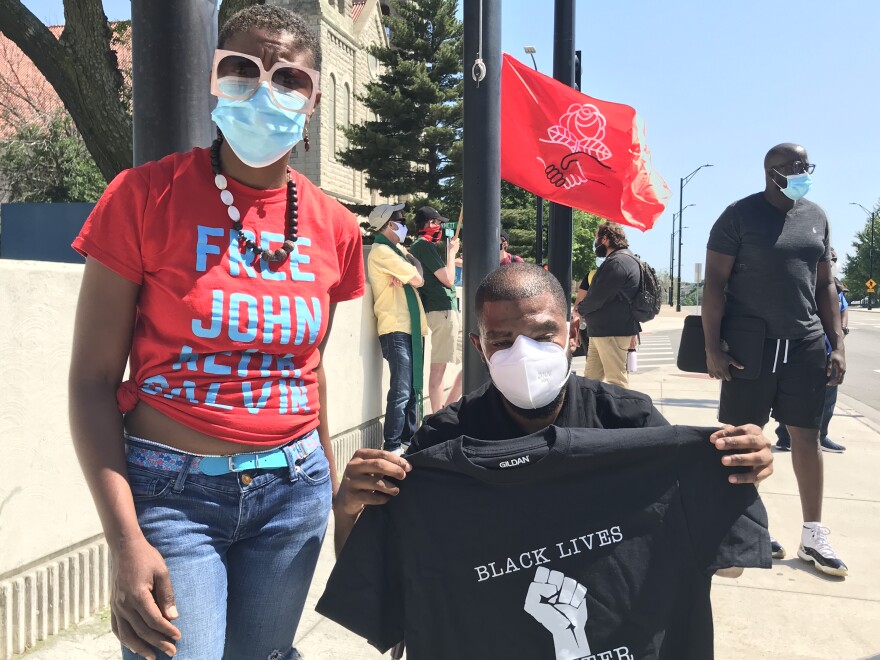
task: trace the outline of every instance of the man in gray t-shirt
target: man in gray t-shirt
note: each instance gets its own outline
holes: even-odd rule
[[[713,226],[707,247],[705,288],[702,311],[709,376],[722,380],[719,419],[722,423],[766,425],[771,415],[788,428],[792,441],[793,465],[799,488],[804,522],[798,556],[827,574],[846,576],[848,567],[836,556],[827,539],[828,530],[821,525],[823,469],[818,443],[826,385],[841,384],[845,371],[843,336],[830,259],[830,230],[825,212],[817,205],[803,198],[810,188],[813,169],[802,146],[782,143],[769,151],[764,160],[765,190],[730,204]],[[720,333],[722,317],[755,317],[762,320],[767,330],[759,377],[753,380],[738,379],[735,372],[743,367],[722,349]],[[773,540],[774,558],[785,557],[784,548]],[[823,333],[828,337],[832,351],[826,355]]]

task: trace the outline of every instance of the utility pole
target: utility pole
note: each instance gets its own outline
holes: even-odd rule
[[[571,298],[572,272],[572,241],[573,217],[572,208],[551,202],[550,213],[549,256],[549,270],[560,282],[568,302]],[[574,31],[575,21],[575,0],[555,0],[553,78],[573,88],[575,68]],[[567,307],[570,313],[570,303]]]
[[[213,54],[217,41],[217,3],[213,0],[188,0],[184,2],[158,2],[154,0],[132,0],[133,161],[135,166],[158,159],[175,152],[186,152],[196,146],[209,146],[212,140],[212,125],[210,117],[212,102],[209,85]]]
[[[500,105],[501,83],[501,0],[463,0],[464,99],[463,158],[463,213],[462,236],[467,247],[467,257],[463,265],[464,317],[466,332],[478,333],[474,304],[476,290],[485,276],[499,266],[500,222]],[[475,349],[466,341],[463,369],[464,375],[463,392],[467,393],[479,387],[488,380],[488,375]]]

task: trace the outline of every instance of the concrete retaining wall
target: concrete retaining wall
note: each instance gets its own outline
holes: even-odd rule
[[[4,465],[4,476],[0,483],[0,660],[24,651],[29,645],[80,621],[106,605],[109,591],[107,565],[108,555],[95,509],[77,462],[68,429],[67,404],[67,381],[75,307],[83,269],[81,265],[0,260],[0,452]],[[336,450],[337,469],[341,469],[359,446],[381,446],[381,421],[388,384],[388,368],[381,357],[369,289],[365,298],[338,305],[326,357],[329,397],[329,423]],[[450,369],[448,385],[456,372]]]

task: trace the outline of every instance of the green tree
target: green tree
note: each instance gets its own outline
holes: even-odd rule
[[[70,116],[61,110],[44,125],[33,123],[20,127],[13,136],[0,144],[0,179],[6,188],[4,196],[11,202],[95,202],[107,185],[85,145]]]
[[[523,189],[506,182],[502,182],[502,196],[501,225],[509,234],[509,251],[531,261],[535,260],[536,215],[536,197]],[[579,281],[596,267],[595,262],[594,244],[596,227],[604,220],[598,216],[579,210],[573,210],[572,260],[572,269],[573,279]],[[550,203],[544,200],[544,212],[545,250],[544,261],[547,262],[547,233],[550,222]]]
[[[461,139],[463,119],[462,110],[462,23],[456,19],[457,0],[391,0],[392,14],[385,19],[393,44],[388,47],[376,46],[370,51],[383,66],[382,72],[359,99],[373,115],[372,119],[345,130],[350,146],[338,154],[342,164],[367,174],[367,186],[386,196],[414,196],[417,200],[435,203],[453,218],[461,204]]]
[[[866,282],[872,275],[870,269],[871,227],[872,217],[868,217],[862,230],[857,233],[852,244],[853,252],[847,252],[847,262],[843,272],[843,281],[849,290],[848,298],[852,300],[859,300],[867,296]],[[873,277],[874,281],[880,281],[880,202],[874,209],[874,243],[873,264],[874,268]],[[879,300],[875,288],[874,301]]]

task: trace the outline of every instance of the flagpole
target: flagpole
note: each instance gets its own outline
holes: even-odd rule
[[[500,198],[501,169],[500,164],[501,66],[501,0],[463,0],[464,105],[463,156],[463,211],[467,212],[460,224],[463,241],[467,248],[467,256],[463,263],[464,324],[466,332],[478,333],[474,305],[476,290],[486,274],[499,267],[500,222],[501,203]],[[488,374],[472,344],[466,340],[463,358],[463,392],[468,393],[488,381]]]
[[[544,251],[543,240],[544,210],[544,202],[542,198],[536,195],[536,225],[535,248],[535,263],[539,265],[543,264]],[[530,55],[533,63],[534,70],[538,72],[537,64],[534,56],[536,49],[531,46],[524,47],[525,53]]]
[[[549,253],[549,269],[561,283],[570,310],[572,279],[572,243],[573,215],[571,207],[550,203]],[[571,88],[574,84],[575,62],[574,36],[575,22],[575,0],[555,0],[553,77]]]

